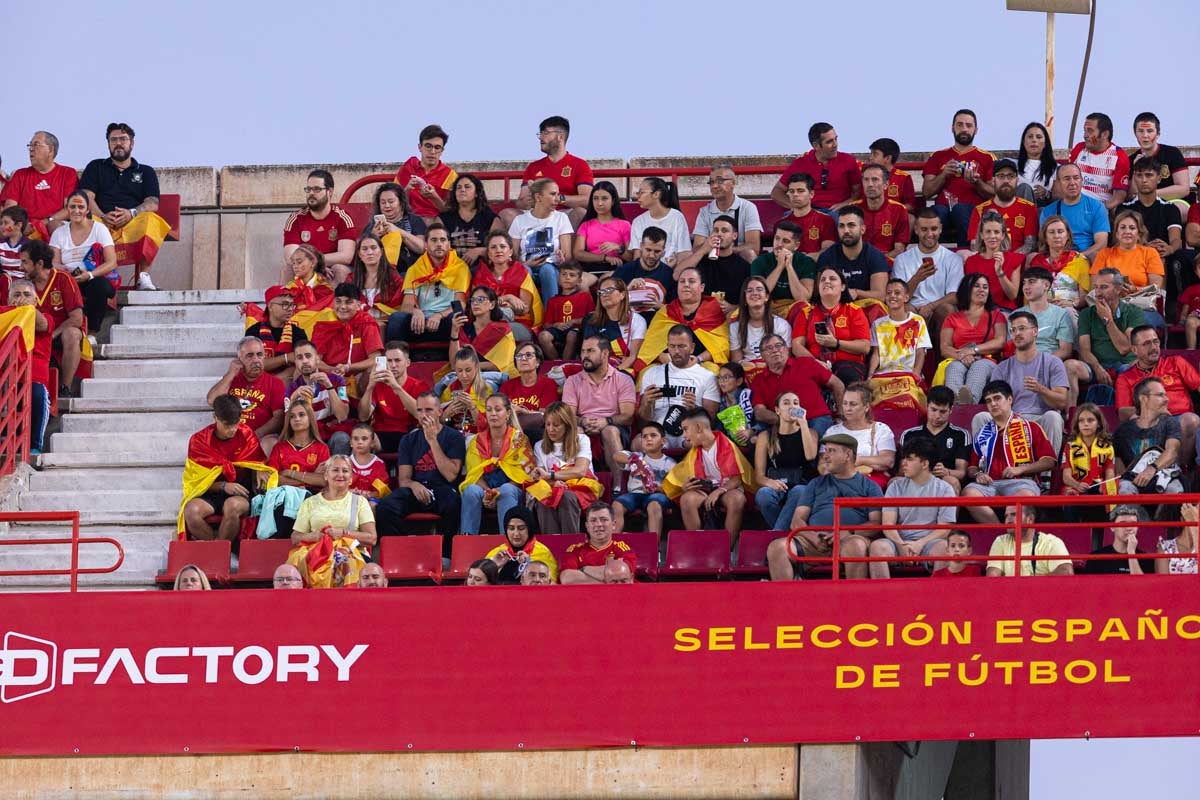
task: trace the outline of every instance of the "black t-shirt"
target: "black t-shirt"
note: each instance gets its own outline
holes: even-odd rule
[[[804,436],[802,432],[797,432],[792,434],[779,435],[780,452],[773,457],[768,457],[768,472],[772,469],[789,470],[800,469],[806,481],[818,475],[815,460],[807,458],[804,449]]]
[[[1084,574],[1102,575],[1121,574],[1130,574],[1128,560],[1115,559],[1111,560],[1090,560],[1085,563]],[[1143,573],[1154,574],[1154,564],[1152,559],[1139,559],[1139,563]],[[1093,555],[1110,554],[1118,553],[1111,544],[1093,552]],[[1145,553],[1140,549],[1136,549],[1136,553],[1141,554]]]
[[[669,303],[676,299],[676,283],[673,276],[673,268],[661,260],[653,270],[645,270],[640,260],[636,260],[622,265],[613,271],[613,276],[621,279],[627,286],[635,279],[640,278],[657,281],[663,286],[666,292],[663,304]]]
[[[1160,166],[1160,181],[1157,188],[1161,189],[1168,188],[1174,184],[1173,175],[1177,171],[1189,169],[1181,151],[1174,146],[1159,144],[1158,149],[1153,158]],[[1131,168],[1137,164],[1139,160],[1145,158],[1139,149],[1136,154],[1131,160]]]
[[[451,488],[451,483],[447,481],[437,468],[423,430],[419,428],[404,435],[398,446],[398,464],[413,466],[413,479],[429,488]],[[465,457],[465,439],[460,432],[443,425],[438,434],[439,445],[448,458],[463,461]]]
[[[130,166],[123,170],[118,169],[110,158],[92,160],[86,167],[79,181],[78,187],[93,192],[98,205],[105,214],[116,208],[130,209],[139,205],[149,197],[159,198],[160,194],[158,178],[153,168],[139,163],[136,159],[130,159]]]
[[[818,257],[817,264],[818,272],[828,265],[840,270],[848,288],[868,292],[871,288],[871,277],[878,273],[890,273],[891,269],[884,254],[875,247],[864,241],[859,256],[853,260],[846,257],[840,244],[836,244],[825,251]]]
[[[1136,417],[1128,420],[1120,425],[1114,434],[1114,447],[1116,455],[1120,458],[1126,469],[1130,469],[1144,452],[1151,447],[1165,448],[1166,441],[1171,438],[1182,441],[1181,427],[1178,420],[1167,414],[1163,414],[1151,428],[1140,428]]]
[[[957,459],[969,460],[969,436],[968,432],[954,425],[949,425],[937,434],[933,434],[926,425],[908,429],[902,433],[897,450],[897,473],[899,469],[899,453],[908,441],[927,440],[933,442],[937,453],[937,461],[950,470],[955,469]]]
[[[410,213],[408,213],[398,222],[397,227],[416,236],[424,236],[426,232],[426,225],[423,218]],[[413,253],[405,243],[401,248],[398,264],[393,265],[401,274],[418,259],[419,255]],[[360,236],[369,232],[375,227],[374,213],[360,232]]]
[[[723,291],[726,302],[736,306],[740,300],[742,284],[750,273],[750,264],[735,253],[728,256],[720,256],[716,259],[703,258],[697,266],[701,274],[705,287],[705,294],[710,295]]]
[[[1144,205],[1135,197],[1122,205],[1122,210],[1132,210],[1139,213],[1148,231],[1147,239],[1168,242],[1168,229],[1173,226],[1182,229],[1182,221],[1179,206],[1172,202],[1158,199],[1148,207]]]
[[[468,222],[462,220],[457,212],[446,212],[440,215],[441,222],[446,226],[452,246],[461,257],[465,257],[466,251],[473,248],[484,247],[486,242],[486,237],[497,215],[489,208],[485,207]]]

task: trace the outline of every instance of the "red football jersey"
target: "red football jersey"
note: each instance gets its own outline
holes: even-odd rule
[[[272,451],[267,464],[278,471],[291,470],[311,473],[315,473],[320,465],[329,459],[330,455],[328,446],[319,441],[314,441],[301,448],[284,439],[280,439]]]
[[[810,150],[796,159],[784,170],[779,183],[785,188],[793,174],[806,173],[811,176],[814,182],[813,195],[813,206],[817,208],[829,208],[835,204],[848,200],[851,196],[854,188],[860,186],[862,177],[858,161],[851,155],[839,152],[830,162],[823,164],[819,161],[814,151]]]
[[[886,199],[880,209],[873,211],[868,207],[865,198],[854,203],[863,210],[866,228],[865,240],[886,255],[899,243],[907,244],[911,236],[911,228],[909,224],[907,210],[901,203]]]
[[[812,255],[820,252],[822,241],[838,242],[836,224],[832,217],[827,214],[810,209],[807,214],[797,217],[790,212],[781,219],[795,223],[800,229],[800,240],[798,244],[798,250],[803,253]]]
[[[918,210],[914,183],[910,173],[901,169],[893,169],[891,173],[886,192],[887,199],[901,203],[907,211],[914,212]]]
[[[555,181],[562,195],[579,195],[579,186],[584,185],[590,186],[594,184],[593,172],[588,163],[582,159],[566,152],[558,162],[552,162],[548,156],[531,163],[526,167],[522,179],[522,186],[540,178],[550,178]]]
[[[580,291],[570,295],[557,295],[548,301],[544,317],[544,323],[548,324],[572,321],[581,323],[584,318],[594,310],[594,302],[590,293],[586,291]]]
[[[372,389],[372,400],[373,410],[371,420],[375,432],[407,432],[416,426],[416,421],[404,406],[396,392],[390,386],[378,381]],[[415,399],[421,393],[431,389],[428,383],[411,375],[406,375],[402,385],[405,392]]]
[[[39,292],[37,308],[53,323],[54,328],[60,327],[74,309],[81,309],[83,305],[79,284],[64,270],[54,269],[44,290]]]
[[[367,463],[361,465],[351,456],[353,477],[350,490],[375,495],[381,497],[389,493],[389,478],[386,466],[383,461],[373,454]]]
[[[975,274],[984,274],[989,280],[989,290],[993,301],[998,308],[1009,311],[1016,310],[1021,301],[1022,296],[1019,290],[1016,298],[1010,298],[1004,293],[1004,289],[997,277],[995,262],[991,259],[978,254],[973,254],[964,261],[964,275]],[[1021,270],[1024,264],[1024,255],[1007,250],[1004,254],[1003,270],[1006,276],[1012,278]],[[1021,278],[1017,276],[1016,280],[1019,288]]]
[[[0,192],[0,207],[8,200],[12,200],[27,211],[31,221],[40,221],[53,215],[64,208],[67,196],[77,188],[78,178],[76,169],[56,163],[50,172],[43,174],[30,167],[24,167],[16,170],[9,181]]]
[[[278,378],[264,371],[253,383],[247,381],[243,372],[239,372],[231,381],[229,393],[238,399],[242,409],[240,422],[255,431],[267,423],[276,411],[282,411],[284,407],[285,389],[283,382]]]
[[[631,570],[636,570],[637,562],[636,554],[625,542],[613,540],[606,547],[596,548],[588,542],[581,542],[570,545],[559,564],[560,571],[570,569],[579,569],[585,566],[602,567],[610,560],[619,558],[627,562]]]
[[[1011,239],[1011,249],[1017,250],[1030,238],[1036,241],[1039,224],[1039,213],[1036,204],[1023,198],[1017,198],[1007,207],[999,207],[993,198],[976,206],[972,213],[968,234],[969,238],[972,242],[976,237],[982,215],[988,211],[995,211],[1001,214]]]
[[[551,403],[559,400],[559,389],[557,383],[545,376],[540,376],[532,387],[527,387],[522,384],[520,377],[513,377],[500,386],[500,392],[509,398],[513,406],[517,408],[518,412],[527,411],[542,411]]]
[[[308,208],[294,212],[285,223],[284,232],[284,245],[309,244],[323,254],[337,252],[339,240],[357,241],[357,231],[350,216],[335,204],[331,204],[329,213],[322,219],[315,219]]]
[[[945,165],[951,161],[966,162],[976,165],[979,179],[983,181],[992,181],[993,174],[994,156],[989,152],[973,147],[961,153],[952,147],[932,153],[925,165],[923,173],[927,179],[940,173]],[[959,175],[953,175],[947,178],[935,200],[936,204],[947,205],[966,203],[974,206],[983,201],[972,184]],[[947,196],[951,196],[955,203],[948,202]]]

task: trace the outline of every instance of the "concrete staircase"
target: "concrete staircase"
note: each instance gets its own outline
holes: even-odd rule
[[[204,398],[208,388],[225,372],[244,330],[235,305],[244,301],[261,301],[261,293],[237,290],[130,292],[94,365],[94,378],[82,381],[78,397],[70,399],[61,418],[61,430],[51,435],[37,471],[16,500],[21,511],[80,510],[82,536],[108,536],[120,542],[126,555],[122,567],[112,574],[80,576],[80,586],[98,589],[151,589],[156,574],[166,566],[168,543],[174,538],[176,517],[181,499],[181,474],[188,437],[212,420]],[[0,547],[0,569],[56,569],[69,567],[69,547],[60,545]],[[0,538],[49,538],[71,534],[69,525],[12,525]],[[66,577],[0,578],[0,590],[62,587]],[[107,545],[82,545],[79,564],[84,567],[105,567],[115,560],[114,549]]]

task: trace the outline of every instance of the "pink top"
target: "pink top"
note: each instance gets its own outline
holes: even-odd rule
[[[575,408],[578,417],[609,417],[618,414],[620,403],[636,404],[636,390],[632,378],[627,374],[609,365],[607,375],[597,386],[586,371],[581,371],[567,378],[563,388],[562,399],[565,404]]]
[[[600,245],[607,242],[611,242],[620,246],[623,251],[629,247],[631,234],[631,223],[627,220],[615,218],[607,222],[602,222],[598,219],[591,219],[582,223],[576,233],[583,238],[586,250],[591,253],[598,254]]]

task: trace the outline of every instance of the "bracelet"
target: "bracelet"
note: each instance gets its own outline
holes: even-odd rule
[[[284,360],[284,364],[286,365],[289,363],[288,358],[289,353],[285,353],[283,354]]]

